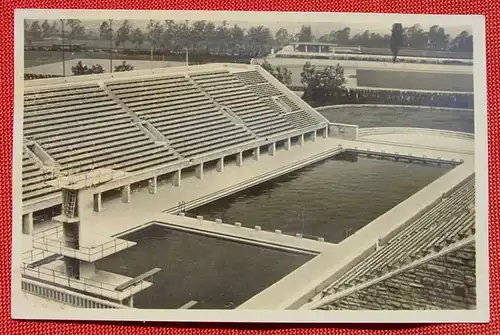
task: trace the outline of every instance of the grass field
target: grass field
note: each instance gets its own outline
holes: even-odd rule
[[[27,68],[46,64],[62,62],[62,52],[52,51],[24,51],[24,67]],[[73,53],[65,52],[65,60],[78,59],[98,59],[109,60],[109,53],[103,52],[95,52],[91,53],[85,52],[75,52]],[[115,54],[115,52],[112,57],[116,59],[137,60],[151,60],[151,57],[148,55],[127,55],[119,53]],[[157,61],[161,61],[162,57],[158,55],[155,55],[154,60]]]
[[[466,92],[473,92],[473,75],[461,73],[444,73],[422,72],[389,71],[357,69],[356,72],[358,86],[366,87],[389,88],[393,88],[413,90],[432,90],[443,91]]]

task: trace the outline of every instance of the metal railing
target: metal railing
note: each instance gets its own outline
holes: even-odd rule
[[[65,241],[58,240],[58,238],[63,237],[63,226],[57,226],[38,233],[33,236],[33,248],[40,249],[83,260],[91,262],[94,257],[98,255],[104,257],[136,244],[135,242],[119,239],[114,239],[94,247],[90,247],[78,246],[78,249],[67,246]]]
[[[69,277],[65,272],[53,269],[43,268],[45,267],[30,268],[27,263],[23,263],[21,269],[22,276],[40,280],[65,287],[112,299],[118,301],[122,300],[124,296],[132,296],[133,294],[149,287],[149,282],[142,281],[126,290],[119,292],[115,290],[116,286],[90,279],[82,277],[79,279]],[[144,286],[148,283],[147,287]]]
[[[466,139],[474,139],[474,134],[470,133],[454,131],[446,130],[435,129],[423,128],[399,127],[374,127],[370,128],[360,128],[357,133],[361,136],[380,134],[416,133],[427,134],[433,134],[448,137]]]
[[[23,277],[21,284],[22,291],[45,299],[55,301],[70,306],[81,308],[120,309],[128,309],[130,307],[117,303],[84,295],[79,293],[35,281]]]

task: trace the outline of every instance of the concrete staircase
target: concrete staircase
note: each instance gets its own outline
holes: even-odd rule
[[[133,111],[119,98],[116,95],[105,83],[101,81],[99,85],[108,95],[112,100],[122,108],[132,119],[134,124],[147,136],[153,141],[168,147],[177,158],[182,159],[186,159],[172,147],[168,139],[155,127],[148,121],[143,119]]]

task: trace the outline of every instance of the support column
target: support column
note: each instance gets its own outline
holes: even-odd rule
[[[126,203],[130,203],[131,197],[131,190],[130,185],[126,185],[122,187],[122,202]]]
[[[81,277],[86,278],[92,278],[95,274],[96,270],[95,263],[93,262],[88,262],[80,261],[79,264],[80,268],[79,273]]]
[[[31,235],[33,232],[33,214],[31,211],[30,213],[24,214],[22,217],[22,230],[23,234]]]
[[[129,296],[131,297],[126,298],[120,302],[122,303],[120,304],[127,306],[131,308],[133,308],[133,305],[134,301],[133,296]]]
[[[327,127],[329,126],[325,127],[323,134],[323,138],[326,138],[324,139],[328,138],[328,133],[329,127]]]
[[[240,167],[243,165],[243,152],[239,152],[236,157],[236,164],[239,168]]]
[[[272,156],[275,156],[276,150],[276,143],[274,142],[268,146],[268,154]]]
[[[98,193],[93,195],[93,207],[95,212],[101,212],[102,208],[102,199],[101,192]]]
[[[312,133],[312,141],[315,142],[316,142],[317,134],[317,130],[314,130]]]
[[[149,193],[152,194],[156,194],[157,192],[157,176],[153,176],[149,181]]]
[[[253,158],[258,161],[259,161],[260,157],[260,147],[258,147],[254,149],[253,152]]]
[[[284,146],[285,150],[290,150],[291,146],[291,138],[287,138],[285,141],[285,142]]]
[[[216,167],[216,171],[219,172],[223,172],[224,170],[224,157],[220,157],[222,158],[218,159]]]
[[[301,134],[299,137],[299,145],[302,146],[304,145],[304,134]]]
[[[181,170],[177,170],[179,171],[174,172],[172,179],[172,185],[180,187],[181,185]]]
[[[197,178],[202,180],[203,178],[203,163],[200,163],[200,164],[196,166],[195,174]]]

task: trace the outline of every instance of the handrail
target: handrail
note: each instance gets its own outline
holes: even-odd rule
[[[103,282],[99,282],[91,279],[82,277],[79,279],[68,277],[64,272],[53,269],[49,269],[42,267],[38,267],[34,269],[29,268],[27,264],[23,262],[21,268],[21,272],[22,276],[33,278],[75,289],[93,294],[99,292],[101,296],[104,296],[118,301],[122,300],[123,292],[128,292],[131,296],[134,292],[134,289],[137,285],[128,289],[118,292],[115,286]],[[141,289],[144,289],[144,280],[139,283]]]
[[[93,303],[98,306],[93,308],[103,308],[126,309],[130,309],[131,307],[102,299],[100,299],[85,295],[65,289],[60,287],[54,286],[33,280],[26,278],[22,278],[22,291],[33,295],[42,297],[46,299],[56,301],[66,305],[75,305],[78,307],[82,307],[71,303],[71,299],[66,299],[59,297],[55,294],[43,294],[45,289],[53,292],[57,292],[68,297],[78,298],[85,301]]]
[[[89,262],[93,256],[100,254],[104,256],[105,252],[112,250],[117,250],[117,248],[127,247],[135,245],[135,242],[111,238],[111,240],[94,247],[90,247],[80,246],[76,249],[64,246],[65,242],[57,239],[63,235],[63,226],[58,226],[36,233],[33,237],[33,247],[39,249],[47,248],[45,249],[54,248],[59,249],[60,255],[70,253],[70,249],[76,259],[79,256],[83,257],[88,256]],[[66,253],[61,252],[64,249]]]
[[[358,132],[359,136],[367,135],[380,134],[408,133],[408,132],[417,133],[427,134],[431,133],[448,137],[461,138],[470,139],[474,140],[474,134],[472,133],[463,132],[446,130],[427,128],[403,127],[370,127],[368,128],[360,128]]]

